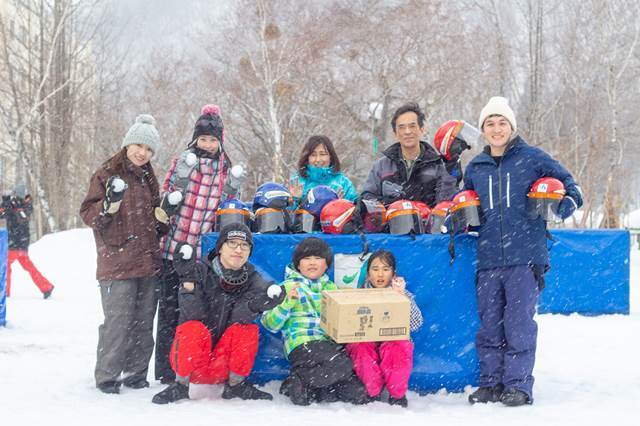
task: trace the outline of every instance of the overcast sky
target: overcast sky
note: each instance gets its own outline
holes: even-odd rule
[[[132,51],[137,59],[136,62],[145,60],[153,49],[171,49],[182,48],[196,45],[192,39],[210,27],[211,33],[215,33],[215,22],[221,12],[228,9],[230,2],[223,0],[111,0],[111,8],[110,13],[113,19],[113,23],[120,35],[119,43]]]

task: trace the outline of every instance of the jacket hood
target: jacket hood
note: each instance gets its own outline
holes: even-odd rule
[[[323,167],[318,167],[310,165],[306,165],[307,179],[318,182],[323,182],[331,179],[340,173],[334,171],[333,166]]]
[[[311,280],[303,275],[296,269],[291,262],[285,269],[285,281],[290,280],[295,281],[302,282],[310,289],[314,292],[318,293],[322,291],[326,283],[330,281],[328,275],[325,273],[319,278],[315,280]]]

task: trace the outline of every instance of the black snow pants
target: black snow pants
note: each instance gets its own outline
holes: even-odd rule
[[[169,352],[174,339],[179,317],[178,292],[180,283],[178,275],[173,268],[172,261],[165,259],[163,262],[163,275],[160,281],[160,287],[156,336],[155,359],[155,379],[165,382],[172,382],[175,378],[175,373],[172,369],[169,360]]]
[[[355,374],[353,370],[353,364],[344,347],[328,340],[320,340],[306,343],[295,348],[289,355],[289,360],[291,364],[290,376],[297,375],[305,387],[309,389],[312,395],[324,395],[318,398],[320,403],[324,399],[330,401],[337,400],[359,404],[367,402],[367,395],[365,387]]]

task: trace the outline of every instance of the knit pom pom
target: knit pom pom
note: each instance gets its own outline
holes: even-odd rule
[[[218,105],[212,104],[207,104],[202,107],[201,111],[201,115],[218,115],[218,117],[221,113],[220,108]]]
[[[156,122],[156,121],[152,115],[148,114],[141,114],[136,117],[136,123],[150,124],[155,126]]]

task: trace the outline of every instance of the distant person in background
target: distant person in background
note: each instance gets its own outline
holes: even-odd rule
[[[54,287],[39,271],[33,263],[28,254],[28,249],[30,242],[30,233],[29,224],[33,210],[31,196],[26,193],[26,189],[24,185],[17,185],[14,191],[4,194],[2,198],[2,203],[0,206],[0,218],[6,219],[8,232],[8,254],[6,282],[6,294],[9,298],[11,287],[12,263],[17,260],[21,265],[29,274],[32,280],[42,293],[44,298],[47,299],[51,296]]]
[[[97,252],[97,267],[96,276],[99,282],[105,322],[99,327],[99,335],[95,379],[97,388],[104,393],[119,394],[121,384],[133,389],[148,388],[147,372],[154,345],[153,334],[153,322],[158,301],[157,281],[163,267],[159,243],[161,234],[166,233],[168,227],[160,220],[166,212],[160,212],[159,185],[150,161],[159,144],[159,137],[154,118],[149,115],[140,115],[128,131],[123,141],[121,150],[101,165],[91,178],[88,191],[80,209],[80,215],[85,224],[93,229]]]
[[[358,194],[353,184],[341,171],[341,164],[332,142],[327,136],[317,135],[310,137],[304,146],[298,161],[298,167],[296,172],[292,177],[290,187],[290,191],[294,197],[294,205],[299,205],[306,197],[309,191],[313,188],[320,185],[325,185],[330,187],[336,191],[340,197],[354,202],[358,196]]]

